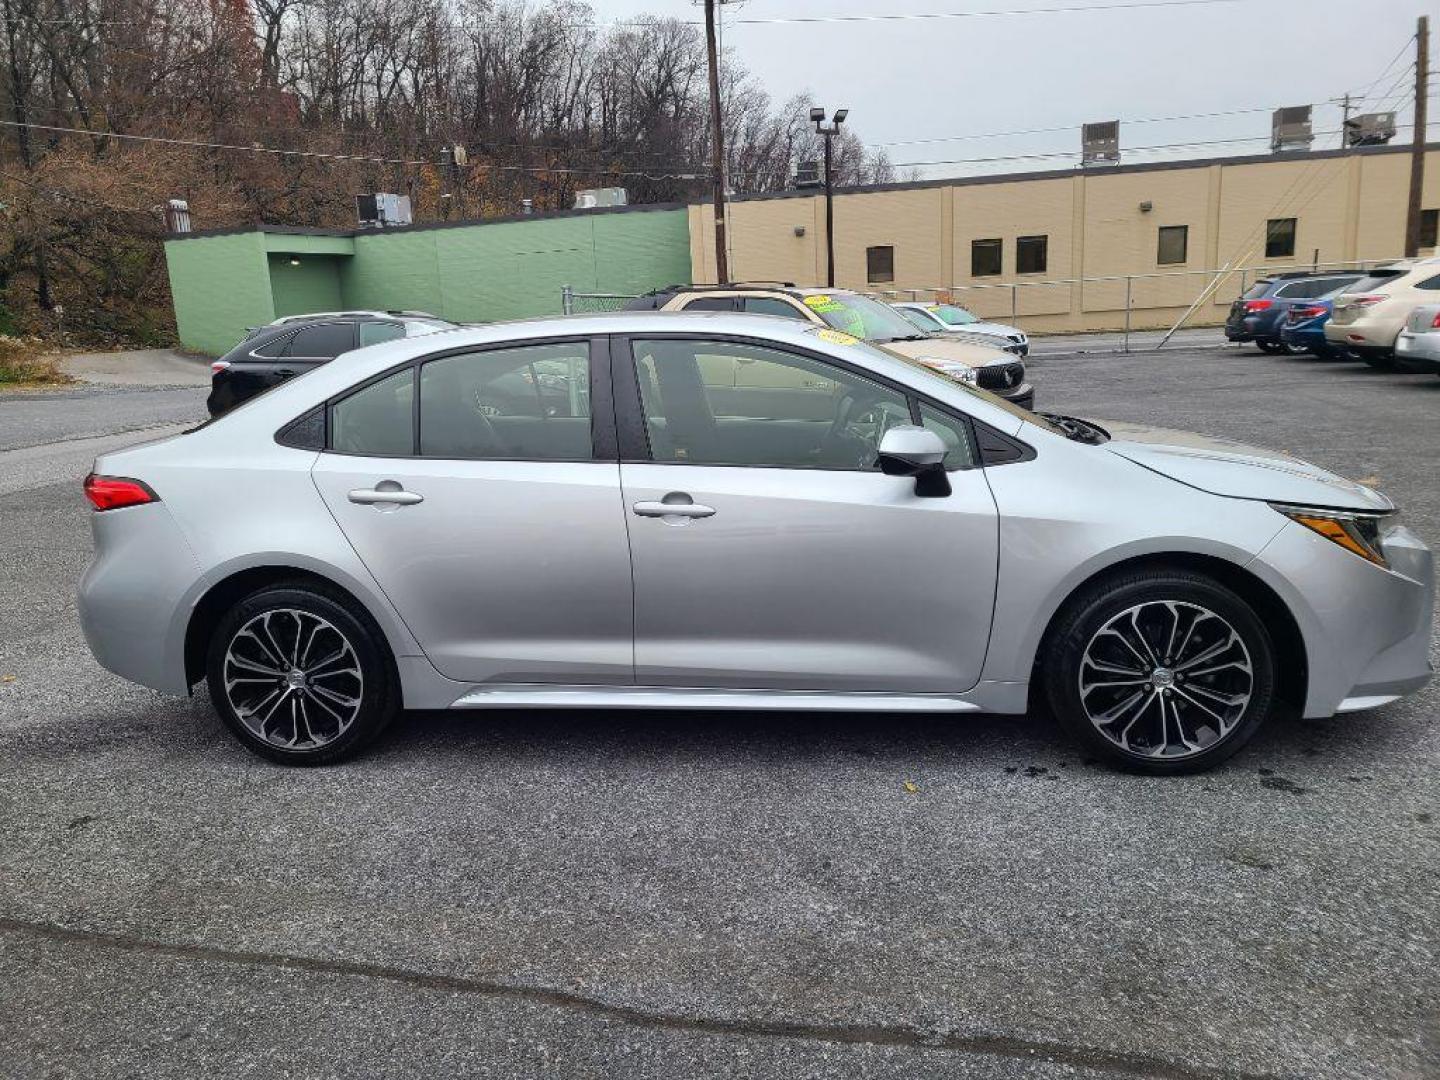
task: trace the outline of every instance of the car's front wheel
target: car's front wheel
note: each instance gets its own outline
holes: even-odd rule
[[[210,695],[223,721],[248,748],[265,757],[290,765],[330,764],[355,753],[376,736],[399,710],[399,693],[384,637],[370,618],[347,598],[304,582],[266,587],[241,600],[221,619],[212,637],[206,665]]]
[[[1131,770],[1160,774],[1200,771],[1222,762],[1246,745],[1272,710],[1274,698],[1274,649],[1261,620],[1241,597],[1211,578],[1187,570],[1151,568],[1104,580],[1087,589],[1068,606],[1048,641],[1044,672],[1046,691],[1057,718],[1083,743],[1112,762]]]

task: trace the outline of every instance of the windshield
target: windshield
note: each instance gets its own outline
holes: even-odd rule
[[[931,305],[928,310],[934,314],[942,321],[949,325],[959,326],[980,322],[980,318],[966,309],[950,304]]]
[[[858,294],[838,292],[806,295],[802,302],[831,327],[870,342],[883,342],[897,340],[916,340],[924,337],[900,312],[886,304]]]
[[[918,329],[928,333],[943,331],[946,327],[939,320],[931,316],[926,312],[913,308],[901,307],[895,308],[908,321]]]

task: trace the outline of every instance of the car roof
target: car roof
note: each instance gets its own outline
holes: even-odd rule
[[[824,353],[902,382],[928,381],[930,375],[910,362],[875,350],[854,338],[810,322],[775,316],[724,312],[674,312],[623,310],[454,327],[422,336],[397,339],[347,352],[344,365],[326,364],[298,379],[279,385],[231,415],[262,425],[274,423],[273,430],[318,402],[346,392],[366,380],[406,361],[430,354],[512,342],[519,345],[550,340],[579,340],[616,333],[642,338],[649,334],[713,335],[749,339]],[[1012,433],[1020,425],[1012,413],[954,386],[955,404],[997,428]],[[922,391],[944,400],[950,383],[941,380],[941,387]]]

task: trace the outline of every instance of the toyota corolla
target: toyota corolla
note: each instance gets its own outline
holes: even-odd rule
[[[1309,718],[1385,705],[1427,683],[1433,584],[1431,556],[1383,495],[1289,456],[1202,436],[1033,413],[830,328],[752,316],[626,312],[448,331],[376,345],[302,376],[185,435],[100,457],[88,481],[96,551],[78,591],[82,626],[96,658],[115,674],[179,695],[204,681],[221,718],[248,748],[286,764],[330,763],[358,751],[403,709],[662,707],[1020,713],[1044,701],[1083,744],[1127,768],[1170,773],[1209,767],[1238,751],[1283,702]]]

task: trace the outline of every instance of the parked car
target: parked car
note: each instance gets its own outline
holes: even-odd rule
[[[1289,352],[1293,349],[1284,342],[1282,333],[1290,309],[1360,281],[1365,275],[1359,272],[1339,273],[1316,273],[1305,271],[1279,274],[1258,279],[1244,294],[1232,303],[1225,326],[1227,340],[1239,343],[1252,342],[1264,352],[1273,353]]]
[[[1396,345],[1396,357],[1410,370],[1427,370],[1440,374],[1440,303],[1432,303],[1415,308],[1397,338]]]
[[[1018,356],[1022,355],[1020,345],[996,337],[955,330],[928,313],[894,304],[891,304],[907,321],[923,334],[950,341],[958,341],[998,348]]]
[[[996,339],[997,346],[1022,356],[1028,356],[1028,336],[1016,327],[984,320],[969,310],[951,303],[898,302],[893,305],[901,310],[911,322],[923,329],[930,329],[934,323],[943,331],[968,333]]]
[[[799,288],[789,283],[733,283],[724,287],[679,285],[656,290],[628,302],[627,310],[741,312],[789,318],[825,327],[886,347],[918,360],[962,382],[968,382],[1025,408],[1033,406],[1034,388],[1027,382],[1024,362],[1001,349],[980,342],[942,339],[920,331],[889,305],[858,293],[837,289]]]
[[[1375,367],[1394,367],[1396,339],[1415,308],[1440,299],[1440,257],[1394,263],[1374,270],[1335,299],[1331,316],[1324,329],[1327,341]]]
[[[1334,299],[1345,289],[1341,288],[1321,297],[1291,304],[1286,313],[1280,334],[1282,343],[1290,353],[1308,353],[1320,358],[1333,359],[1346,355],[1344,349],[1339,349],[1325,339],[1324,327],[1330,316]]]
[[[336,318],[361,319],[374,319],[381,320],[401,316],[438,320],[437,316],[425,311],[399,309],[401,310],[361,310],[318,312],[298,314],[283,316],[272,321],[268,326],[279,326],[294,323]]]
[[[337,316],[293,316],[250,332],[245,339],[212,364],[212,387],[206,406],[212,418],[226,412],[259,393],[321,365],[353,349],[396,338],[416,336],[453,328],[457,325],[431,316],[415,316],[374,313],[348,313]]]
[[[79,587],[80,624],[99,663],[129,680],[180,695],[204,679],[225,723],[250,750],[292,765],[338,761],[371,740],[402,709],[659,707],[1021,713],[1042,698],[1089,749],[1129,768],[1165,774],[1212,766],[1238,750],[1283,700],[1310,718],[1385,704],[1426,684],[1434,596],[1432,556],[1383,495],[1286,455],[1173,431],[1036,414],[940,375],[908,355],[799,319],[629,312],[485,326],[387,342],[351,354],[186,434],[100,456],[84,488],[93,507],[94,555]],[[567,374],[577,414],[555,418],[511,410],[502,381],[544,365]]]

